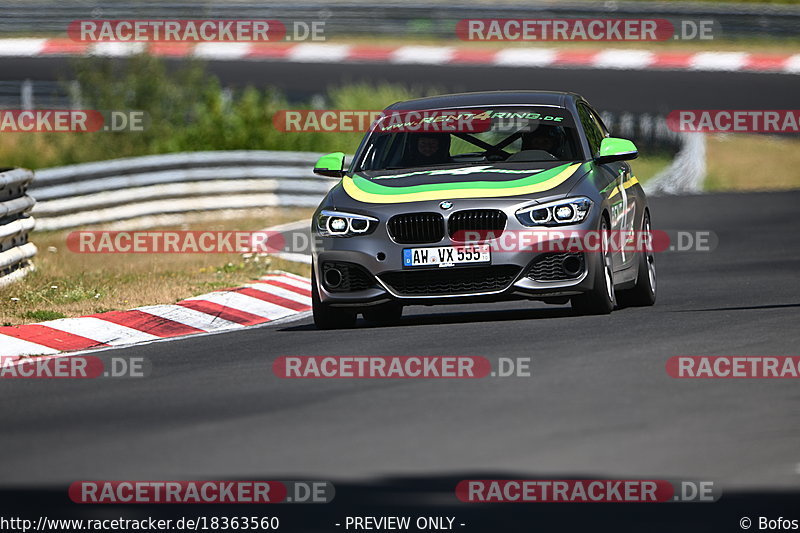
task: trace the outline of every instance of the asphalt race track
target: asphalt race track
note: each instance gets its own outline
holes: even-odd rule
[[[456,503],[451,493],[456,481],[471,477],[708,479],[720,483],[726,504],[666,504],[675,520],[696,524],[696,516],[715,505],[715,527],[738,531],[737,514],[754,502],[740,503],[741,495],[768,490],[794,494],[788,501],[776,493],[769,501],[772,505],[796,503],[800,480],[800,426],[797,422],[798,393],[795,380],[677,380],[666,375],[665,362],[673,355],[797,355],[800,342],[800,224],[797,219],[800,192],[719,194],[651,199],[655,229],[714,231],[720,243],[712,252],[661,253],[657,258],[659,299],[653,308],[628,308],[600,317],[572,317],[568,307],[519,302],[487,306],[411,307],[397,327],[368,327],[362,322],[351,331],[316,331],[309,318],[242,331],[100,352],[101,356],[146,356],[153,364],[152,376],[136,380],[4,380],[0,385],[1,471],[2,487],[53,490],[52,499],[72,481],[86,479],[333,479],[342,503],[369,496],[377,505],[413,505],[429,497],[474,524],[482,519],[475,506]],[[495,362],[498,357],[531,357],[533,376],[471,380],[282,380],[272,375],[271,364],[278,355],[482,355]],[[577,520],[566,503],[537,517]],[[645,519],[639,507],[634,511],[648,531],[679,530]],[[523,504],[501,518],[512,521],[534,510]],[[616,510],[594,506],[589,515],[611,517]],[[327,520],[336,512],[328,505],[316,518]],[[521,522],[503,522],[512,530]]]
[[[147,357],[153,369],[149,378],[120,380],[0,380],[0,502],[7,513],[69,517],[97,515],[97,508],[70,503],[65,488],[75,480],[266,479],[332,480],[337,490],[333,505],[274,505],[287,531],[336,531],[345,514],[384,516],[409,513],[456,516],[469,532],[600,531],[739,531],[742,515],[800,518],[800,429],[796,380],[677,380],[666,375],[665,362],[675,355],[800,355],[800,223],[797,219],[800,191],[775,193],[718,194],[650,199],[655,229],[713,232],[719,245],[711,252],[666,252],[658,255],[659,297],[656,307],[622,309],[603,317],[575,317],[568,307],[521,302],[476,306],[410,307],[398,327],[369,327],[362,322],[350,331],[316,331],[309,317],[264,327],[95,353],[102,357]],[[601,110],[666,113],[674,109],[795,109],[798,83],[795,75],[731,72],[683,72],[462,66],[211,61],[207,66],[226,85],[278,86],[294,101],[304,101],[333,84],[391,82],[449,92],[501,89],[553,89],[580,92]],[[625,478],[712,480],[722,490],[722,500],[711,504],[501,504],[460,504],[452,494],[457,481],[472,478],[516,479]],[[479,355],[490,359],[531,357],[533,376],[474,380],[281,380],[272,374],[272,363],[279,355]],[[65,58],[4,58],[0,58],[4,80],[57,80],[72,78]],[[202,506],[109,506],[99,511],[109,516],[209,514]],[[243,514],[242,506],[214,506],[215,514]]]
[[[324,93],[327,86],[362,82],[375,83],[388,82],[414,87],[432,87],[442,92],[456,92],[504,89],[549,90],[575,91],[583,95],[598,109],[609,111],[648,112],[665,114],[675,109],[793,109],[797,103],[798,80],[796,75],[763,73],[624,70],[537,68],[490,66],[430,65],[307,63],[228,60],[208,62],[208,68],[227,86],[273,86],[283,90],[294,100],[304,101],[315,94]],[[24,79],[53,81],[72,78],[69,61],[62,58],[0,58],[0,71],[5,79]],[[172,59],[166,63],[176,67],[184,60]]]

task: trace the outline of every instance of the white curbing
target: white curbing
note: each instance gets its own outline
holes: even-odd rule
[[[96,340],[99,342],[114,346],[126,345],[155,340],[161,338],[145,332],[103,320],[96,317],[79,317],[61,319],[45,322],[48,327]]]
[[[204,42],[200,43],[182,43],[177,47],[165,47],[155,44],[150,49],[154,55],[165,54],[170,57],[193,56],[211,60],[285,61],[302,63],[321,62],[329,63],[368,62],[399,64],[445,65],[453,64],[488,65],[518,68],[542,67],[647,70],[738,71],[800,74],[800,56],[788,54],[754,54],[747,52],[686,52],[616,49],[578,50],[558,48],[516,47],[501,49],[481,49],[469,47],[411,45],[387,47],[364,45],[325,43],[287,43]],[[107,42],[88,44],[62,38],[50,39],[14,38],[0,40],[0,57],[47,57],[93,55],[120,57],[132,55],[148,49],[145,43]]]
[[[176,304],[146,306],[126,311],[103,313],[93,316],[61,319],[28,325],[0,327],[0,358],[5,365],[10,357],[14,363],[26,356],[53,355],[99,348],[117,347],[184,337],[188,335],[226,331],[264,324],[275,320],[305,313],[311,310],[310,281],[302,277],[286,273],[264,276],[264,281],[275,281],[297,287],[297,292],[263,282],[253,282],[237,289],[218,291],[190,298]],[[249,296],[236,291],[245,290],[257,290],[263,297]]]

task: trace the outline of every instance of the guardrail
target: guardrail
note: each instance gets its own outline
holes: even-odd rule
[[[587,2],[449,3],[443,0],[423,3],[369,3],[351,2],[280,3],[234,0],[229,1],[213,0],[138,2],[131,0],[71,1],[54,3],[44,0],[6,0],[3,4],[3,16],[0,20],[0,33],[65,32],[68,24],[73,20],[88,19],[181,19],[220,18],[297,20],[302,21],[321,20],[326,22],[325,31],[327,37],[338,35],[401,35],[454,37],[456,23],[463,18],[581,18],[601,17],[626,18],[710,19],[716,22],[725,36],[795,37],[800,23],[800,10],[797,6],[756,3],[697,3],[609,1],[605,2]]]
[[[28,235],[34,226],[34,219],[28,214],[35,203],[34,199],[26,194],[28,185],[33,180],[33,173],[25,169],[0,169],[0,288],[21,278],[33,269],[33,265],[30,260],[37,252],[36,246],[28,241]]]
[[[670,130],[667,124],[666,117],[658,114],[623,112],[619,113],[603,111],[601,115],[602,120],[613,136],[620,137],[633,140],[641,152],[653,150],[661,151],[678,152],[682,147],[685,140],[681,133]]]
[[[306,152],[260,151],[218,151],[177,153],[104,161],[39,170],[29,191],[38,201],[34,211],[38,230],[55,230],[167,214],[214,210],[285,206],[292,207],[315,207],[323,195],[335,184],[334,180],[312,174],[313,165],[322,154]]]
[[[74,81],[70,82],[71,86],[63,82],[57,81],[25,79],[21,81],[0,81],[0,109],[67,109],[79,107],[78,83]]]

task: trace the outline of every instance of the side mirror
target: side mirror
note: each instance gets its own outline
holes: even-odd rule
[[[638,151],[634,143],[626,139],[609,137],[602,140],[599,154],[596,158],[597,163],[602,164],[618,161],[631,160],[638,157]]]
[[[345,154],[341,152],[337,152],[325,155],[320,158],[315,165],[313,172],[319,175],[329,177],[339,178],[343,177],[345,173],[344,168],[344,162]]]

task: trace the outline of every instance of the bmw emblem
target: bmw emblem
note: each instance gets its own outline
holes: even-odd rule
[[[444,210],[448,210],[452,208],[453,206],[453,202],[451,201],[444,201],[440,203],[440,208]]]

